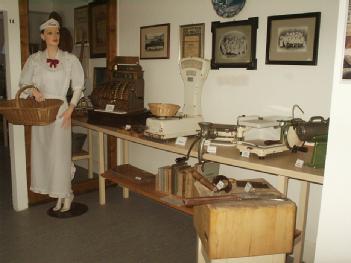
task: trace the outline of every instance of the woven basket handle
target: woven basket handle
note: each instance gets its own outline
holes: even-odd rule
[[[28,89],[37,89],[35,90],[39,91],[39,89],[33,85],[28,85],[26,86],[25,86],[19,89],[17,92],[15,97],[16,101],[16,107],[19,108],[20,108],[20,96],[22,92]]]

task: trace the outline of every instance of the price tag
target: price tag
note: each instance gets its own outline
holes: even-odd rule
[[[245,192],[250,192],[253,188],[252,184],[249,182],[247,182],[244,189]]]
[[[207,152],[210,153],[214,153],[215,155],[217,147],[215,146],[210,145],[208,146],[207,147]]]
[[[248,151],[243,151],[242,153],[241,151],[241,156],[247,158],[251,157],[250,156],[250,152]]]
[[[115,107],[115,105],[110,104],[106,104],[105,109],[106,112],[113,112]]]
[[[211,142],[210,140],[205,140],[204,142],[204,146],[209,146]]]
[[[304,160],[298,159],[297,159],[295,163],[295,167],[302,168],[304,164]]]
[[[187,137],[182,137],[184,136],[180,137],[177,137],[175,144],[177,145],[184,146],[185,146],[187,141]]]
[[[223,189],[225,187],[225,183],[224,185],[223,181],[220,180],[216,185],[216,188],[219,190]]]

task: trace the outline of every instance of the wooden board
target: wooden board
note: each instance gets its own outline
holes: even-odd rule
[[[133,180],[126,178],[126,176],[118,176],[118,173],[117,173],[111,169],[105,172],[102,176],[106,179],[110,181],[114,182],[118,184],[122,187],[128,188],[131,191],[142,195],[152,199],[160,203],[176,209],[191,215],[193,214],[193,209],[173,204],[166,200],[167,195],[163,193],[155,191],[155,183],[151,183],[141,184],[133,181]],[[122,165],[123,169],[118,170],[120,174],[122,170],[125,171],[130,170],[138,171],[133,175],[128,176],[130,177],[140,176],[139,169],[130,165],[127,165]],[[127,166],[130,168],[127,170]],[[145,171],[141,172],[145,174]]]
[[[210,259],[234,258],[287,253],[292,252],[295,226],[295,220],[296,206],[292,201],[288,200],[284,201],[268,200],[248,200],[244,201],[235,201],[209,205],[205,205],[194,207],[194,222],[195,228],[201,240],[204,250]],[[270,189],[264,189],[256,190],[270,194],[273,192],[280,193],[271,186]],[[199,192],[200,185],[195,183],[195,191]],[[235,193],[240,192],[240,189],[234,188]]]

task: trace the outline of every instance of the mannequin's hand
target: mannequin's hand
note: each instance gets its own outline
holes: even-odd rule
[[[32,94],[37,102],[41,102],[45,100],[45,99],[43,95],[39,90],[35,89],[33,89]]]
[[[71,123],[71,116],[73,112],[74,108],[74,106],[72,105],[70,105],[67,110],[64,111],[60,116],[60,118],[64,118],[63,119],[61,127],[63,128],[67,128],[70,127]]]

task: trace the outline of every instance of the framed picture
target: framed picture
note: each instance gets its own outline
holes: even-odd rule
[[[342,78],[345,79],[351,79],[351,1],[349,1],[348,8],[348,14],[346,27],[345,46],[344,54],[343,69],[343,74]]]
[[[204,37],[205,25],[206,24],[202,23],[200,24],[196,24],[184,25],[180,26],[180,58],[193,57],[198,57],[203,58],[204,56]]]
[[[212,23],[211,29],[212,35],[212,50],[211,69],[228,68],[245,68],[252,70],[257,68],[256,50],[256,46],[258,22],[258,16],[247,20],[224,22],[222,23],[218,21]]]
[[[318,49],[319,33],[321,13],[319,12],[312,13],[272,16],[268,17],[267,30],[266,59],[266,64],[279,64],[302,65],[317,65]]]
[[[94,67],[94,71],[93,88],[94,89],[109,81],[108,75],[108,71],[106,67]]]
[[[107,43],[107,6],[106,1],[102,3],[89,3],[89,34],[90,56],[92,58],[97,58],[106,57]]]
[[[87,43],[89,40],[89,32],[88,9],[88,5],[84,6],[83,6],[76,8],[74,8],[74,43],[77,44]]]
[[[170,25],[168,22],[167,24],[163,24],[148,26],[140,27],[140,59],[169,59],[170,41]]]

